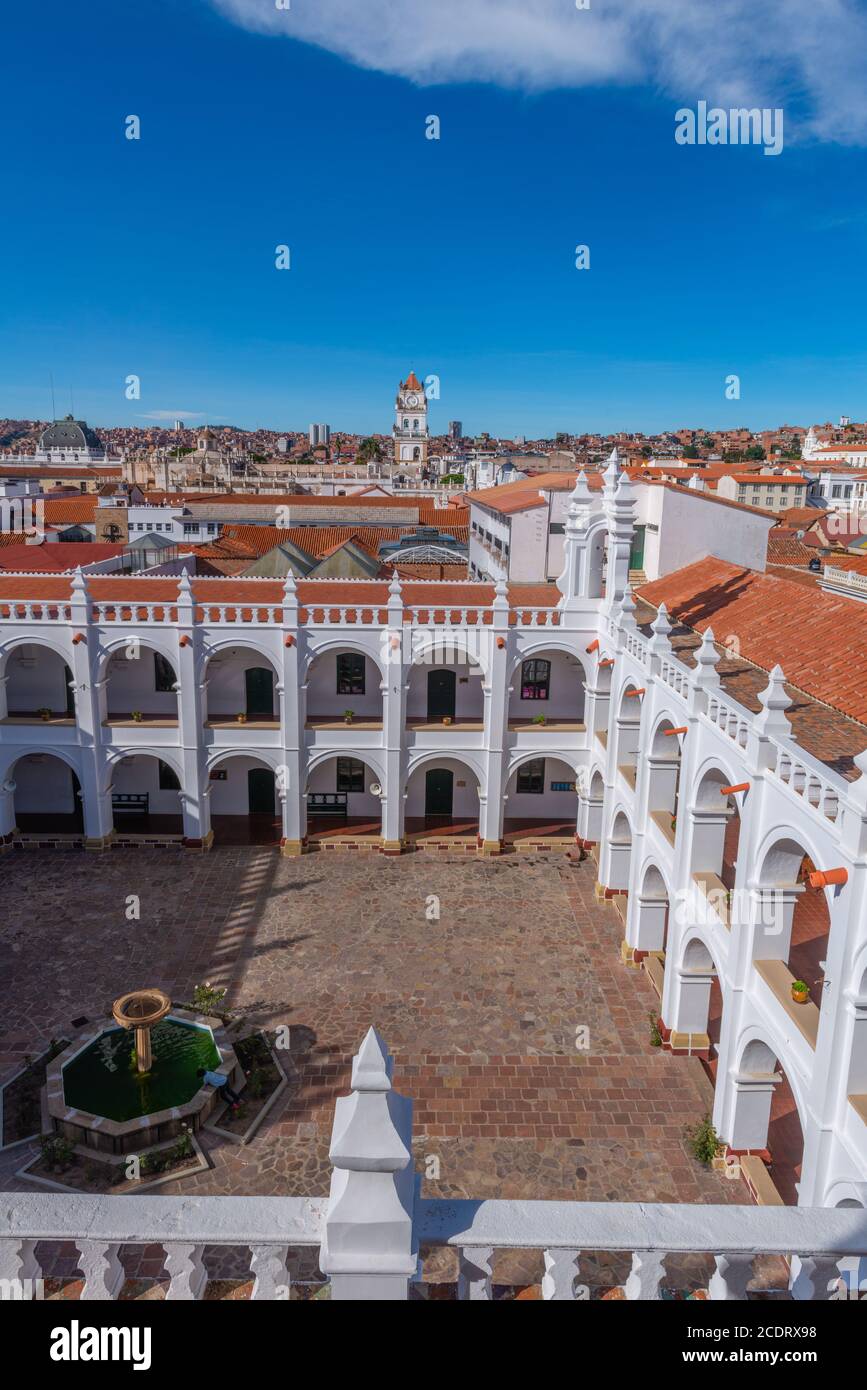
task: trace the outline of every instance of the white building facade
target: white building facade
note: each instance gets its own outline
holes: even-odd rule
[[[316,816],[334,807],[351,822],[374,821],[372,848],[391,855],[408,849],[412,823],[440,820],[469,853],[500,854],[513,822],[561,819],[598,861],[597,894],[611,900],[623,918],[623,966],[644,966],[660,993],[659,1032],[671,1052],[699,1054],[715,1065],[714,1124],[733,1159],[765,1154],[776,1091],[789,1088],[804,1142],[796,1200],[803,1206],[867,1205],[867,765],[867,751],[852,749],[860,776],[849,780],[808,753],[793,740],[782,671],[772,672],[757,715],[725,694],[711,635],[706,633],[692,668],[674,656],[664,609],[647,635],[638,628],[628,580],[636,507],[632,486],[613,462],[599,494],[580,477],[568,503],[563,568],[556,589],[421,582],[208,580],[12,575],[0,579],[0,838],[7,849],[40,839],[23,833],[23,822],[51,810],[80,818],[78,841],[94,851],[116,844],[115,818],[144,803],[150,815],[178,817],[177,846],[208,849],[216,819],[264,811],[279,815],[283,853],[303,854]],[[791,997],[804,902],[822,918],[821,981],[805,1004]],[[709,1018],[712,996],[722,1003],[715,1029]]]

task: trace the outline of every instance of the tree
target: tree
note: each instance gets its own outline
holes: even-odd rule
[[[687,459],[698,459],[700,455],[698,447],[694,444],[687,444],[683,450],[683,457]]]
[[[767,457],[764,449],[761,445],[755,444],[749,446],[745,452],[745,457],[749,460],[763,460]]]

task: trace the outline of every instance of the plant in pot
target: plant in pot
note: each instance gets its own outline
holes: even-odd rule
[[[791,986],[791,993],[793,1001],[800,1004],[805,1004],[809,999],[809,987],[807,983],[801,980],[794,980]]]
[[[245,724],[247,721],[247,716],[245,712],[239,712],[236,716],[236,721],[240,724]]]
[[[547,715],[540,713],[533,717],[532,722],[534,725],[543,726],[547,723]]]
[[[442,722],[444,726],[450,726],[453,721],[453,717],[448,715],[443,716]]]
[[[142,722],[143,718],[143,713],[139,710],[135,710],[131,712],[131,717],[134,722],[138,723]]]
[[[346,709],[343,716],[345,724],[349,725],[352,723],[354,716],[354,709]]]
[[[671,831],[674,832],[676,831],[677,821],[677,816],[672,814],[670,825]]]
[[[47,722],[52,718],[52,712],[50,708],[46,707],[42,707],[36,710],[42,721]]]

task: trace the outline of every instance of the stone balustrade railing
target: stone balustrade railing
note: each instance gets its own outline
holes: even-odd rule
[[[865,1210],[544,1201],[422,1199],[412,1162],[412,1102],[391,1089],[391,1060],[379,1036],[371,1028],[353,1062],[350,1096],[337,1100],[330,1151],[332,1170],[330,1197],[101,1196],[49,1193],[4,1193],[0,1217],[0,1289],[5,1297],[38,1297],[38,1242],[72,1242],[78,1250],[83,1299],[115,1299],[121,1292],[129,1247],[163,1246],[169,1300],[202,1298],[207,1284],[206,1247],[217,1246],[246,1249],[254,1299],[288,1299],[292,1252],[317,1249],[320,1270],[330,1281],[332,1299],[397,1300],[408,1299],[411,1282],[423,1276],[425,1254],[442,1246],[457,1253],[457,1297],[471,1301],[491,1299],[497,1251],[538,1251],[543,1300],[578,1301],[590,1295],[582,1279],[583,1253],[614,1252],[630,1258],[622,1295],[629,1300],[661,1299],[667,1256],[706,1254],[708,1296],[714,1300],[744,1299],[757,1257],[775,1256],[782,1272],[782,1292],[801,1300],[851,1297],[867,1254],[867,1214]]]

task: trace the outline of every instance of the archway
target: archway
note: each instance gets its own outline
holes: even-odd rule
[[[808,880],[810,872],[816,867],[805,846],[794,837],[782,836],[768,848],[762,860],[758,880],[762,890],[762,919],[756,937],[756,960],[783,961],[792,980],[804,982],[808,986],[809,1002],[800,1018],[807,1021],[811,1006],[820,1011],[824,994],[825,961],[830,927],[830,915],[824,890],[810,888]]]
[[[642,697],[634,683],[628,682],[622,693],[616,720],[617,737],[616,754],[616,765],[619,772],[631,788],[635,790],[637,778],[638,755],[640,746]]]
[[[672,721],[664,717],[658,724],[651,740],[647,761],[649,815],[671,846],[675,844],[678,809],[681,756],[680,738]]]
[[[381,729],[383,716],[382,673],[375,660],[368,654],[350,645],[340,645],[314,655],[308,668],[306,680],[306,722],[308,728],[325,728],[344,724],[349,712],[353,726],[369,729]]]
[[[149,753],[122,754],[112,765],[111,786],[113,824],[116,836],[120,839],[137,836],[183,838],[183,817],[181,807],[181,781],[175,762]]]
[[[250,723],[270,728],[279,728],[278,674],[269,658],[255,648],[234,645],[216,650],[208,657],[205,668],[205,689],[203,718],[207,727],[217,728]]]
[[[426,649],[415,659],[409,674],[406,710],[407,728],[441,728],[448,725],[478,730],[484,727],[483,669],[473,656],[456,642]]]
[[[369,763],[354,755],[350,756],[331,756],[316,764],[309,772],[307,782],[307,839],[311,844],[322,846],[347,839],[356,842],[379,841],[383,833],[382,783],[379,775]]]
[[[16,645],[6,652],[4,665],[5,685],[5,719],[10,723],[32,723],[38,721],[53,723],[74,722],[76,715],[72,673],[68,664],[56,650],[42,643],[25,642]]]
[[[775,1049],[760,1038],[752,1038],[743,1049],[734,1079],[734,1108],[730,1147],[738,1153],[751,1152],[767,1156],[769,1174],[785,1205],[797,1205],[803,1158],[803,1127],[795,1094]]]
[[[479,779],[471,767],[460,759],[435,756],[415,765],[408,777],[405,808],[405,835],[408,840],[415,843],[433,840],[461,841],[474,844],[478,842],[480,812]]]
[[[586,673],[580,660],[574,654],[555,648],[543,648],[519,660],[511,674],[508,716],[510,729],[520,729],[532,725],[562,729],[583,727],[585,699]]]
[[[537,841],[565,841],[573,846],[575,840],[578,810],[578,798],[575,769],[559,758],[530,756],[523,758],[512,770],[507,783],[503,837],[506,842]]]
[[[78,775],[71,765],[61,758],[49,753],[31,752],[20,756],[10,770],[10,781],[14,783],[13,800],[15,823],[21,832],[28,835],[82,835],[84,830],[83,800]]]
[[[615,814],[608,846],[608,861],[607,890],[624,895],[628,891],[631,864],[632,842],[632,834],[630,822],[625,812],[621,810]]]
[[[279,845],[282,835],[282,819],[275,768],[263,759],[249,755],[227,754],[210,766],[208,777],[211,825],[215,843],[223,845]]]
[[[690,864],[693,880],[724,924],[730,927],[734,899],[740,831],[740,819],[736,796],[724,789],[732,785],[730,777],[716,766],[711,766],[700,777],[691,811],[692,833]]]
[[[167,656],[156,648],[136,638],[111,650],[103,664],[102,719],[114,727],[142,724],[178,724],[178,683],[175,668]]]

